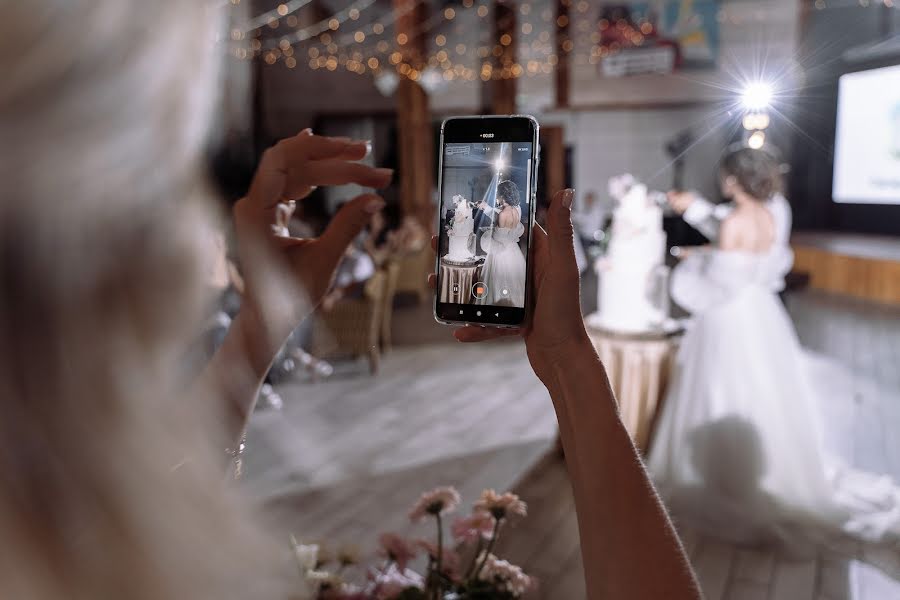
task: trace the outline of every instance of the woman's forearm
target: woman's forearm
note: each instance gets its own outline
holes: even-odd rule
[[[652,485],[630,438],[619,418],[615,400],[609,386],[605,371],[588,341],[570,361],[554,361],[544,377],[558,414],[563,445],[575,495],[588,595],[591,600],[604,598],[675,599],[700,597],[697,585],[681,545],[663,506]]]
[[[290,327],[282,326],[275,329],[263,319],[250,302],[246,301],[233,321],[222,344],[208,364],[199,382],[212,399],[220,404],[218,411],[222,416],[223,448],[234,448],[240,441],[254,407],[259,391],[276,355],[290,332]]]

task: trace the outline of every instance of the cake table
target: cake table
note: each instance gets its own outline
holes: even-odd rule
[[[481,262],[476,260],[464,261],[455,261],[443,256],[440,261],[440,278],[441,286],[439,297],[441,302],[467,304],[471,298],[471,288],[478,280]]]
[[[607,372],[611,387],[619,404],[620,417],[639,450],[644,454],[648,451],[656,416],[663,400],[680,338],[680,332],[660,333],[625,334],[590,326],[586,330]]]

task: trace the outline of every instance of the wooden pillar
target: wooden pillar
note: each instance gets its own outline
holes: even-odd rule
[[[570,20],[569,11],[572,0],[556,0],[556,28],[555,41],[557,64],[554,72],[555,84],[555,103],[557,108],[567,108],[570,104],[570,56],[573,46],[569,33],[570,27]]]
[[[428,95],[417,80],[425,65],[426,49],[425,39],[422,32],[426,18],[426,4],[419,2],[414,9],[409,10],[409,0],[393,0],[394,10],[399,13],[395,24],[397,47],[402,56],[401,65],[409,65],[407,75],[402,75],[396,92],[398,141],[398,178],[401,215],[413,215],[431,232],[433,228],[435,210],[432,203],[434,161],[433,156],[433,134]]]
[[[495,47],[500,49],[494,55],[492,78],[489,82],[490,92],[490,100],[489,107],[490,113],[499,115],[516,114],[517,77],[521,72],[521,66],[517,66],[516,59],[517,29],[516,24],[516,7],[513,0],[494,0],[493,40]]]

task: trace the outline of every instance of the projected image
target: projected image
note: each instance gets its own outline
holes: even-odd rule
[[[532,146],[530,142],[486,143],[446,144],[443,160],[440,239],[439,301],[443,303],[473,304],[524,308]]]
[[[845,203],[900,204],[900,66],[896,66],[848,74],[841,77],[839,85],[839,99],[835,151],[833,196],[835,201]]]

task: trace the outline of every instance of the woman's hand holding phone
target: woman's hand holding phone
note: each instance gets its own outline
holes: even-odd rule
[[[524,327],[511,329],[466,325],[455,330],[454,335],[460,342],[479,342],[521,334],[525,341],[529,359],[537,375],[547,384],[554,365],[573,361],[580,357],[595,355],[586,332],[581,314],[579,286],[579,274],[575,259],[571,213],[574,191],[567,189],[556,193],[552,199],[547,218],[547,232],[535,223],[531,250],[533,270],[531,280],[533,287],[530,297],[534,301]],[[429,278],[433,285],[436,277],[433,273]],[[431,241],[436,244],[436,237]]]
[[[697,600],[702,597],[681,545],[623,424],[604,369],[586,333],[580,310],[579,275],[575,260],[571,214],[573,190],[564,190],[553,196],[547,219],[547,232],[535,224],[531,249],[533,270],[530,317],[523,328],[515,330],[468,325],[454,331],[455,338],[466,343],[520,334],[524,337],[530,364],[547,388],[555,408],[576,506],[588,597],[671,598]],[[659,577],[646,577],[647,557],[659,572]]]

